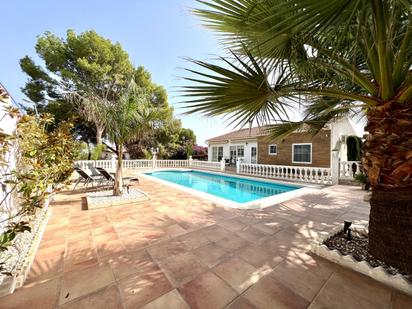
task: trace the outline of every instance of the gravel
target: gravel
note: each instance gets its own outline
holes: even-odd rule
[[[376,258],[368,252],[368,236],[363,234],[357,233],[352,231],[352,237],[349,241],[343,231],[333,236],[327,240],[323,243],[331,250],[337,249],[342,255],[350,255],[357,261],[365,261],[374,268],[380,266],[388,273],[392,275],[400,274],[404,276],[405,279],[412,283],[412,274],[401,272],[396,268],[386,264],[386,263]]]

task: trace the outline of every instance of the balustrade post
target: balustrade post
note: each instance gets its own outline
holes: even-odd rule
[[[188,162],[188,166],[191,167],[193,162],[193,160],[192,156],[189,156]]]
[[[225,170],[225,160],[223,157],[222,160],[220,162],[220,171],[224,172]]]
[[[157,162],[156,155],[157,154],[153,154],[152,163],[152,168],[156,168],[157,167],[157,163],[156,160]]]
[[[116,169],[116,159],[114,154],[113,153],[111,160],[111,167],[112,169]]]
[[[240,172],[240,167],[241,161],[239,157],[236,162],[236,173],[239,174]]]
[[[336,150],[332,150],[332,154],[331,159],[332,159],[331,166],[331,171],[332,185],[337,185],[339,182],[339,163],[340,165],[339,158],[339,152]]]

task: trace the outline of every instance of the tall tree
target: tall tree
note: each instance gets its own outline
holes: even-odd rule
[[[45,108],[49,102],[54,102],[55,109],[57,105],[62,109],[71,109],[70,103],[66,94],[93,91],[95,99],[102,101],[116,99],[119,87],[123,86],[133,73],[134,69],[128,56],[119,43],[113,43],[109,40],[102,37],[92,30],[84,32],[78,35],[72,30],[68,30],[66,38],[60,38],[49,32],[38,38],[35,48],[37,54],[44,62],[44,66],[37,65],[30,57],[26,56],[20,60],[21,69],[30,77],[22,90],[33,102],[37,103],[40,109]],[[92,123],[95,130],[97,143],[100,144],[102,140],[102,135],[105,128],[101,120],[100,110],[96,110],[76,99],[76,111],[86,120]]]
[[[220,33],[222,39],[232,54],[232,58],[222,58],[224,65],[193,60],[202,70],[188,70],[196,76],[186,78],[192,84],[183,88],[187,106],[191,112],[199,112],[209,115],[228,115],[232,121],[244,125],[253,122],[278,122],[270,128],[274,136],[283,136],[307,124],[315,134],[330,120],[349,113],[362,113],[368,121],[365,130],[369,133],[365,143],[362,161],[373,189],[372,193],[369,229],[369,249],[372,254],[391,265],[412,273],[412,52],[411,44],[412,32],[412,9],[410,1],[394,0],[246,0],[239,1],[224,0],[198,0],[201,6],[194,11],[208,27]],[[301,122],[289,122],[287,117],[289,108],[296,108],[305,106],[305,113]]]

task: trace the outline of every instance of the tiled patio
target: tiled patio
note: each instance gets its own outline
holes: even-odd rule
[[[310,242],[319,231],[326,230],[345,219],[366,221],[368,217],[368,205],[362,201],[363,192],[356,188],[340,186],[332,187],[262,210],[245,211],[216,207],[209,202],[169,187],[143,179],[139,187],[150,195],[151,200],[137,204],[90,211],[84,209],[84,193],[61,193],[55,200],[51,217],[30,274],[24,286],[11,295],[0,299],[1,308],[186,308],[375,308],[412,308],[412,299],[363,276],[337,266],[307,253]]]

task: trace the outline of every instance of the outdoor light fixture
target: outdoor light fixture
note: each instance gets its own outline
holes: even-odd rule
[[[351,231],[350,227],[352,224],[352,222],[348,221],[344,221],[344,233],[347,234],[347,239],[350,240],[351,240]]]

